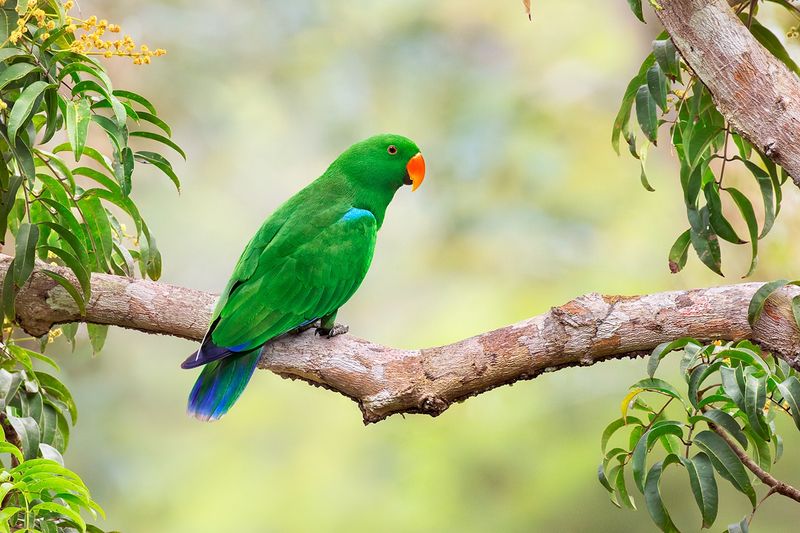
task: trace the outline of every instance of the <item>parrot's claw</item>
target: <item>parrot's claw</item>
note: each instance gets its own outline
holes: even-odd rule
[[[328,338],[332,338],[339,335],[347,333],[349,330],[349,326],[342,324],[336,324],[331,328],[316,327],[315,333]]]
[[[317,320],[307,324],[303,325],[293,329],[288,332],[288,334],[293,335],[298,335],[312,328],[319,327],[320,322]]]

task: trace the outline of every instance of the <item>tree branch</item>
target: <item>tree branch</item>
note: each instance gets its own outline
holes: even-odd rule
[[[800,187],[800,145],[795,140],[800,137],[800,78],[761,45],[738,18],[725,0],[660,0],[662,8],[655,11],[685,61],[711,92],[721,113],[740,133],[767,156],[786,170]]]
[[[780,494],[793,500],[800,503],[800,490],[785,482],[778,480],[769,473],[761,468],[745,451],[741,449],[737,442],[718,426],[709,422],[709,427],[722,438],[739,458],[747,469],[751,471],[754,475],[771,489],[767,496],[771,493],[775,493]]]
[[[366,423],[377,422],[394,413],[423,413],[437,416],[453,403],[506,384],[570,366],[588,366],[600,361],[644,355],[660,343],[689,335],[701,340],[750,338],[782,356],[795,367],[800,367],[800,334],[792,316],[790,298],[800,292],[795,286],[783,288],[769,300],[756,328],[752,331],[746,318],[749,301],[761,283],[749,283],[719,287],[630,297],[589,294],[522,322],[447,345],[429,348],[406,350],[382,346],[347,334],[329,340],[307,333],[282,337],[266,345],[260,366],[288,378],[299,379],[340,392],[359,403]],[[24,330],[35,336],[44,335],[54,324],[78,321],[112,325],[201,341],[211,315],[215,296],[204,292],[156,282],[99,274],[92,275],[92,295],[83,318],[65,290],[40,271],[40,265],[17,297],[17,318]],[[0,279],[4,278],[11,258],[0,254]],[[68,269],[47,266],[70,279],[74,279]],[[175,354],[176,365],[186,354]]]

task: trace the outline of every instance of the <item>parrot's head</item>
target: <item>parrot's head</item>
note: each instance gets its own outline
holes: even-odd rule
[[[425,161],[416,144],[408,138],[393,134],[381,134],[369,138],[353,145],[340,156],[334,165],[338,166],[352,183],[362,190],[380,194],[389,192],[392,196],[402,185],[411,185],[412,191],[417,189],[425,178]]]

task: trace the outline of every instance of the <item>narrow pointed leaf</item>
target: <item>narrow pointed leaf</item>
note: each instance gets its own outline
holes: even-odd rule
[[[750,481],[747,471],[739,458],[722,438],[710,430],[699,432],[692,440],[708,456],[717,472],[738,490],[747,496],[753,506],[757,505],[755,491]]]

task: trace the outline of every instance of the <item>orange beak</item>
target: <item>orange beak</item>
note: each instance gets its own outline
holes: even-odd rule
[[[423,183],[426,168],[425,161],[421,153],[418,153],[410,159],[407,164],[407,171],[412,184],[412,191],[414,191]]]

